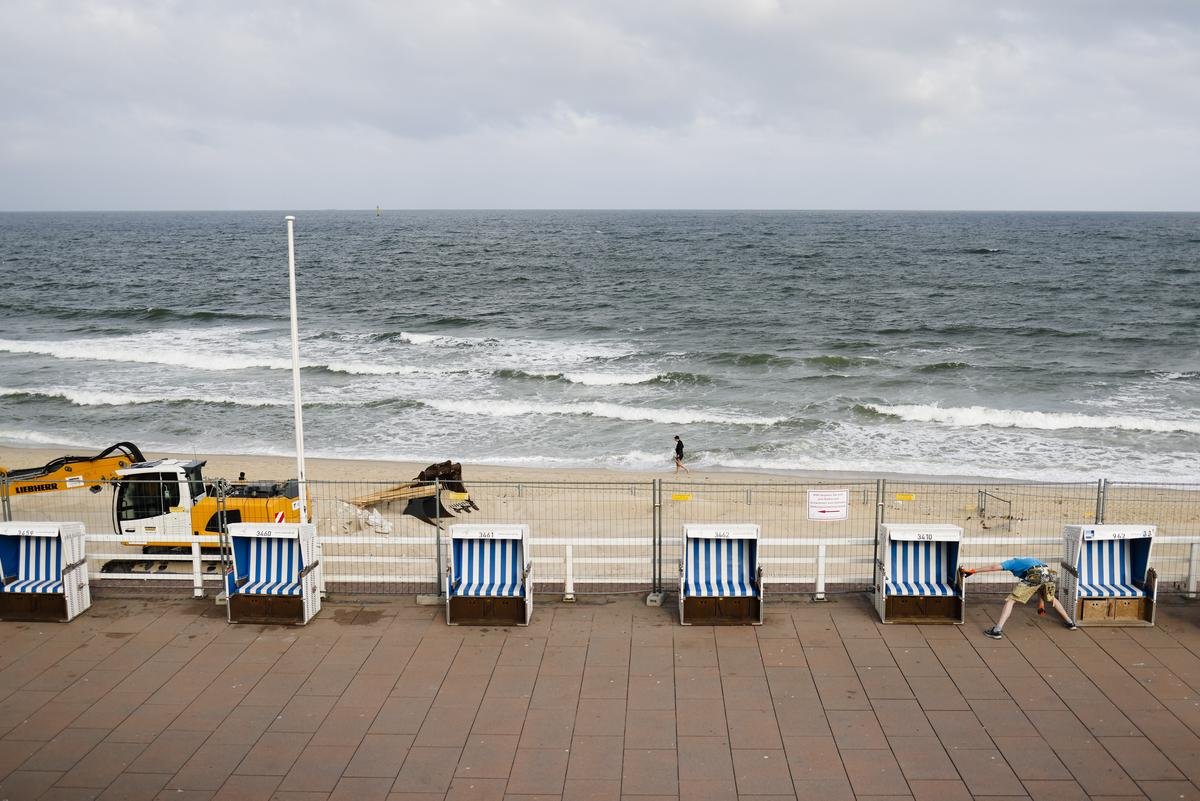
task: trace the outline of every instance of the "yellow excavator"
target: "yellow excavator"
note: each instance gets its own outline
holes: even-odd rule
[[[14,470],[0,469],[0,483],[5,518],[11,518],[14,503],[23,517],[40,511],[52,519],[83,511],[84,502],[59,496],[43,499],[38,496],[77,490],[93,495],[112,487],[111,519],[114,532],[124,536],[123,544],[143,547],[144,554],[189,545],[192,537],[219,532],[221,516],[216,498],[204,481],[202,469],[206,462],[175,459],[146,460],[137,445],[122,441],[93,456],[63,456],[40,467]],[[224,522],[299,522],[298,486],[296,481],[275,484],[260,482],[232,486],[225,497]],[[98,531],[94,510],[87,521],[89,531]]]

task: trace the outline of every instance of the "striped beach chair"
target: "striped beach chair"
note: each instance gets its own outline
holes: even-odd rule
[[[315,526],[311,524],[236,524],[228,524],[229,561],[226,570],[226,584],[228,615],[230,622],[242,622],[304,624],[320,610],[320,597],[316,571],[320,563],[316,555]]]
[[[35,620],[70,620],[90,606],[90,589],[85,557],[85,529],[81,523],[9,522],[0,524],[0,618]]]
[[[1149,565],[1156,527],[1139,525],[1076,525],[1064,527],[1064,549],[1062,591],[1065,603],[1071,605],[1078,625],[1153,625],[1155,614],[1157,575]]]
[[[963,622],[964,583],[960,574],[959,551],[963,533],[961,527],[945,524],[884,524],[880,529],[876,570],[876,606],[883,622]]]
[[[526,555],[529,544],[528,525],[455,524],[450,526],[450,557],[445,583],[447,624],[453,625],[464,623],[492,623],[503,622],[526,626],[531,619],[533,599],[532,564]]]
[[[762,570],[758,563],[759,526],[751,524],[688,524],[683,527],[683,558],[680,564],[679,616],[681,624],[689,625],[698,620],[711,623],[744,623],[761,624],[763,620],[763,589]]]

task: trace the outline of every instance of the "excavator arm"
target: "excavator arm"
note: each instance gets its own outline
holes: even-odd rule
[[[93,492],[99,492],[104,482],[118,479],[117,470],[145,460],[141,452],[135,444],[128,442],[119,442],[94,456],[65,456],[55,459],[40,467],[9,470],[0,466],[0,480],[7,484],[9,496],[52,492],[83,487],[88,487]]]

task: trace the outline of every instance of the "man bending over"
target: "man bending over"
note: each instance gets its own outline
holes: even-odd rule
[[[964,574],[969,576],[978,573],[1002,571],[1011,571],[1020,581],[1006,597],[1004,606],[998,621],[994,626],[984,631],[985,636],[998,640],[1003,638],[1002,629],[1010,616],[1015,603],[1026,604],[1035,594],[1040,596],[1039,608],[1042,601],[1049,601],[1055,610],[1062,618],[1066,627],[1070,630],[1076,630],[1077,626],[1056,597],[1056,587],[1057,573],[1042,562],[1032,557],[1015,557],[1000,563],[972,570],[963,570]]]

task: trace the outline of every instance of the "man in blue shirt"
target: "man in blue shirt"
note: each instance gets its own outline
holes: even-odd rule
[[[1077,626],[1056,597],[1056,587],[1057,573],[1049,568],[1041,561],[1031,557],[1014,557],[1000,563],[973,570],[963,570],[965,576],[985,572],[1008,571],[1021,580],[1007,596],[1000,618],[994,626],[984,631],[985,636],[995,639],[1003,639],[1002,630],[1011,613],[1016,602],[1025,604],[1036,594],[1044,601],[1049,601],[1060,616],[1069,630],[1076,630]]]

